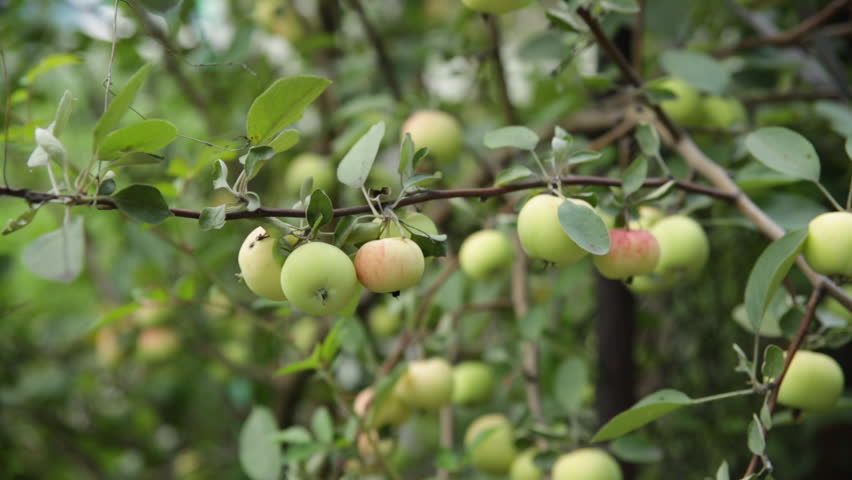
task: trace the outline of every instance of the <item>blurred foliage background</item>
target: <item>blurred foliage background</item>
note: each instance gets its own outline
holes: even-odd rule
[[[173,218],[157,226],[139,224],[114,211],[76,208],[86,223],[84,275],[66,285],[35,277],[19,260],[28,243],[61,224],[63,208],[48,205],[26,228],[0,240],[0,477],[14,479],[244,478],[238,459],[239,429],[255,404],[272,409],[281,428],[311,424],[319,407],[340,415],[326,386],[310,375],[274,376],[276,368],[302,357],[329,328],[331,319],[307,319],[283,305],[259,300],[238,282],[237,249],[256,222],[235,220],[218,231],[202,232],[192,220]],[[185,136],[168,147],[160,164],[124,168],[116,177],[117,187],[148,182],[163,191],[170,205],[198,209],[232,200],[211,188],[212,160],[234,161],[234,154],[188,138],[236,148],[242,144],[245,114],[252,100],[278,77],[304,72],[326,76],[335,82],[299,123],[303,138],[296,148],[272,160],[252,185],[267,206],[291,206],[297,193],[288,184],[288,168],[301,152],[316,152],[331,167],[372,123],[382,119],[390,126],[373,183],[392,184],[400,124],[414,109],[430,107],[451,111],[464,124],[465,154],[444,169],[444,187],[454,187],[483,165],[482,133],[507,124],[501,106],[486,22],[454,0],[362,0],[366,15],[383,38],[403,93],[401,100],[386,85],[372,47],[350,2],[310,1],[186,0],[163,16],[120,2],[112,82],[120,87],[144,61],[156,66],[133,108],[141,115],[169,119]],[[744,387],[731,344],[750,345],[750,335],[733,320],[750,267],[768,241],[727,203],[673,193],[660,205],[671,210],[686,207],[710,234],[713,258],[699,280],[669,293],[637,298],[635,353],[638,372],[633,399],[667,386],[698,396]],[[501,411],[522,424],[526,419],[517,337],[530,335],[539,341],[545,408],[556,426],[567,422],[558,399],[558,369],[567,359],[580,358],[590,371],[580,428],[591,432],[600,421],[595,414],[597,281],[590,261],[560,271],[531,266],[532,305],[541,312],[539,324],[518,321],[509,310],[458,313],[458,330],[446,318],[466,305],[508,298],[509,278],[476,283],[456,272],[435,296],[434,329],[424,347],[440,354],[459,336],[460,358],[483,358],[498,370],[501,387],[486,406],[456,410],[460,427],[485,411]],[[4,0],[0,2],[0,36],[9,88],[2,97],[12,105],[4,170],[9,184],[47,191],[50,183],[42,170],[28,170],[25,160],[34,147],[33,128],[49,123],[62,92],[69,89],[77,102],[64,140],[74,163],[82,166],[90,150],[91,129],[102,111],[104,80],[110,59],[113,2],[94,0]],[[544,10],[564,5],[553,0],[499,18],[509,94],[523,124],[535,128],[576,118],[577,112],[602,112],[619,75],[585,36],[549,23]],[[802,101],[746,102],[749,123],[728,133],[695,128],[698,140],[781,225],[798,228],[827,207],[813,185],[789,182],[753,167],[742,146],[742,133],[756,125],[788,125],[812,140],[822,159],[823,181],[837,198],[846,198],[850,164],[825,105],[803,97]],[[640,432],[644,453],[638,479],[710,477],[723,459],[742,472],[748,459],[745,432],[756,397],[703,405],[665,417]],[[671,47],[709,51],[755,35],[730,2],[647,0],[641,64],[645,78],[661,77],[660,54]],[[852,412],[848,408],[774,429],[768,446],[781,478],[843,478],[852,472],[852,459],[846,454],[852,433]],[[778,47],[746,49],[722,60],[734,76],[727,94],[746,100],[777,93],[823,92],[830,87],[802,79],[802,66]],[[351,396],[370,383],[376,363],[399,334],[395,319],[383,327],[364,307],[347,335],[334,369],[340,386]],[[425,478],[436,460],[438,420],[424,413],[400,428],[397,461],[415,478]],[[517,197],[450,202],[450,214],[440,225],[455,252],[463,238],[486,223],[506,227],[506,204]],[[830,78],[848,92],[849,40],[842,36],[825,36],[806,44],[807,55],[828,57]],[[795,25],[825,2],[805,1],[750,2],[751,11],[769,17],[781,30]],[[580,167],[579,173],[616,176],[622,167],[615,147],[608,146],[601,160]],[[419,296],[412,290],[401,297],[371,300],[409,322]],[[605,18],[606,31],[629,44],[632,15],[611,14]],[[0,196],[0,220],[14,218],[26,208],[22,200]],[[607,128],[566,123],[566,129],[579,139],[595,137]],[[335,206],[362,204],[360,196],[331,185]],[[421,287],[429,286],[446,262],[433,261]],[[677,176],[690,175],[680,158],[666,159]],[[331,478],[333,466],[321,462],[315,478]],[[837,352],[849,374],[849,347]],[[843,9],[835,23],[849,25],[851,12]],[[794,274],[793,283],[803,295],[807,282]],[[444,207],[424,204],[427,215]],[[470,471],[462,478],[486,478]]]

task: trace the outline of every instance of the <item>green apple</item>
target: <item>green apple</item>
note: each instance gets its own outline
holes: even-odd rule
[[[179,343],[179,339],[176,333],[170,327],[156,326],[143,328],[137,336],[136,345],[137,352],[143,359],[157,361],[168,357],[178,350]]]
[[[799,350],[795,354],[781,385],[778,394],[778,402],[784,405],[805,410],[818,411],[828,410],[835,406],[843,392],[844,384],[844,376],[840,365],[830,356],[813,351]]]
[[[330,244],[319,242],[312,242],[296,248],[286,259],[280,273],[280,279],[282,291],[293,306],[311,315],[327,315],[337,313],[344,309],[358,290],[358,281],[352,261],[342,250]]]
[[[699,92],[683,80],[677,77],[668,77],[659,83],[659,86],[663,87],[673,92],[677,98],[661,101],[660,105],[665,112],[675,121],[679,123],[689,124],[694,123],[701,112],[701,101]]]
[[[364,287],[374,292],[381,293],[397,292],[415,285],[420,281],[424,270],[424,256],[418,245],[412,240],[408,238],[397,237],[370,241],[361,246],[357,251],[354,264],[358,279]]]
[[[243,280],[250,290],[257,295],[272,300],[285,300],[286,298],[282,290],[280,279],[282,261],[276,256],[275,251],[278,244],[278,239],[269,235],[263,227],[257,227],[244,240],[238,254],[238,262]]]
[[[511,466],[517,454],[513,439],[514,433],[512,426],[506,417],[500,414],[486,414],[473,421],[467,429],[464,438],[465,446],[469,453],[471,463],[477,470],[494,475],[504,475],[509,472]]]
[[[446,164],[456,160],[461,151],[463,140],[461,124],[451,115],[445,112],[437,110],[418,110],[403,123],[401,131],[404,138],[405,133],[410,133],[416,149],[425,147],[429,148],[430,154],[435,160],[437,164]]]
[[[452,368],[448,362],[442,358],[435,357],[427,359],[416,360],[409,363],[406,371],[396,384],[395,392],[403,402],[412,407],[430,410],[437,410],[451,403],[453,391],[453,383]]]
[[[630,288],[639,293],[664,291],[697,277],[703,269],[709,257],[709,242],[706,234],[698,222],[684,215],[674,215],[658,221],[650,230],[659,243],[660,255],[657,265],[652,274],[645,276],[636,276]]]
[[[327,159],[315,153],[309,152],[305,152],[293,158],[287,167],[285,174],[284,183],[285,190],[287,194],[293,197],[298,196],[302,185],[306,178],[313,177],[313,189],[320,189],[326,191],[330,191],[335,186],[336,174],[334,169]]]
[[[638,212],[639,214],[638,219],[631,220],[629,223],[630,229],[637,230],[644,229],[648,230],[666,215],[660,208],[647,205],[643,205],[638,208]]]
[[[410,411],[407,405],[401,401],[397,394],[393,391],[386,395],[378,409],[372,404],[374,397],[374,388],[370,387],[363,390],[356,396],[353,408],[355,413],[363,418],[368,428],[379,428],[385,425],[398,425],[404,422],[408,418]]]
[[[461,269],[469,276],[476,279],[486,278],[495,273],[504,271],[511,265],[514,258],[514,247],[512,242],[506,234],[497,230],[487,229],[476,232],[465,239],[459,250],[459,261]]]
[[[308,316],[303,316],[293,323],[290,329],[289,336],[294,345],[303,353],[309,353],[313,348],[319,339],[320,331],[320,327],[319,322],[316,318]]]
[[[453,388],[452,401],[454,404],[469,405],[480,403],[485,401],[492,395],[495,385],[495,379],[493,370],[488,364],[478,361],[467,361],[456,365],[453,369]]]
[[[572,199],[564,200],[558,197],[547,194],[540,194],[529,199],[524,205],[519,213],[517,223],[518,234],[524,251],[532,258],[541,259],[561,265],[571,264],[586,256],[587,252],[577,245],[563,229],[558,219],[558,209],[563,201],[570,201],[593,208],[589,204],[581,200]]]
[[[502,14],[525,7],[531,4],[532,0],[462,0],[462,3],[468,8],[476,12],[496,14]]]
[[[646,230],[630,230],[620,228],[610,230],[611,247],[607,254],[593,257],[593,262],[602,276],[612,279],[624,279],[653,272],[660,257],[660,247],[656,237]]]
[[[554,464],[552,472],[552,480],[622,480],[622,473],[620,467],[615,459],[603,450],[596,448],[582,448],[560,456]]]
[[[825,302],[825,308],[830,312],[844,319],[848,322],[852,322],[852,312],[832,297],[829,295]],[[847,294],[852,295],[852,284],[842,287]]]
[[[829,212],[817,216],[808,225],[808,235],[803,251],[806,260],[815,271],[827,275],[841,275],[852,278],[852,213],[846,212]]]
[[[543,480],[543,472],[534,464],[534,457],[537,452],[535,449],[528,449],[516,457],[511,466],[510,473],[510,480]]]
[[[296,42],[300,40],[304,37],[304,29],[296,16],[297,14],[288,2],[283,2],[280,0],[259,0],[255,6],[254,17],[258,24],[271,31],[285,38],[291,42]]]
[[[383,303],[375,306],[368,311],[367,319],[371,330],[377,337],[389,337],[396,334],[399,330],[401,326],[401,312],[392,310],[388,305]]]
[[[712,127],[723,128],[729,128],[746,121],[746,112],[742,103],[738,99],[711,95],[704,98],[701,102],[701,108],[703,112],[705,125]]]

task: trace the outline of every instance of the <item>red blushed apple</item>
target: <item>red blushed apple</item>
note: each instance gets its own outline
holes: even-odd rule
[[[594,257],[594,264],[603,276],[612,279],[622,279],[638,275],[651,274],[656,266],[660,256],[660,247],[656,238],[649,232],[645,230],[630,230],[618,228],[610,230],[611,248],[607,254]]]
[[[367,289],[379,293],[397,292],[415,285],[419,282],[424,270],[424,257],[419,247],[412,239],[397,237],[375,240],[365,243],[358,251],[355,258],[355,267],[358,279]]]

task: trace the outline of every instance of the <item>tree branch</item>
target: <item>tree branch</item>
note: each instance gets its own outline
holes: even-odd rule
[[[502,39],[497,17],[491,14],[485,14],[483,17],[488,28],[491,43],[490,50],[491,55],[494,60],[498,91],[501,105],[507,122],[512,125],[518,124],[520,121],[517,111],[514,106],[509,95],[508,86],[505,74],[505,69],[500,49],[501,47]]]
[[[395,73],[397,71],[388,53],[382,38],[378,33],[370,22],[362,5],[360,0],[349,0],[348,3],[356,13],[364,29],[367,36],[375,51],[380,69],[396,101],[401,101],[403,97],[401,88]]]

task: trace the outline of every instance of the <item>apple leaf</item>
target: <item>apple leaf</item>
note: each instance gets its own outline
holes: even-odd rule
[[[313,228],[318,228],[329,223],[333,220],[333,208],[331,200],[324,191],[317,189],[311,194],[306,212],[306,217],[309,225]]]
[[[156,224],[160,223],[172,215],[167,204],[159,190],[152,186],[136,184],[128,187],[118,192],[112,197],[118,209],[130,217],[134,219],[145,223]]]
[[[410,238],[422,249],[424,257],[444,257],[447,253],[447,244],[446,240],[438,240],[432,237],[413,233]]]
[[[27,71],[21,80],[21,84],[25,86],[31,85],[42,75],[52,70],[66,65],[83,63],[84,59],[77,55],[61,53],[46,56],[36,65]]]
[[[7,222],[0,235],[8,235],[17,231],[29,225],[34,218],[42,204],[35,204],[29,208],[15,218],[10,218]]]
[[[787,234],[771,243],[762,253],[753,267],[748,279],[745,292],[745,305],[748,319],[754,331],[759,332],[762,319],[775,291],[792,266],[807,237],[807,229],[789,231]]]
[[[582,404],[583,390],[588,380],[588,370],[584,360],[578,356],[570,356],[562,361],[557,369],[553,384],[554,394],[557,401],[569,414],[578,410]]]
[[[659,134],[653,126],[647,123],[643,122],[637,126],[635,133],[635,137],[640,147],[641,152],[648,157],[655,157],[659,155],[660,143]]]
[[[207,207],[202,210],[199,219],[199,226],[202,231],[208,231],[214,229],[221,229],[225,224],[226,213],[224,204],[216,206]]]
[[[252,144],[266,144],[276,136],[280,130],[302,118],[305,108],[321,94],[331,82],[327,79],[321,77],[308,75],[299,75],[282,78],[277,80],[254,100],[247,115],[246,125],[247,135]]]
[[[850,161],[852,161],[852,136],[851,136],[846,139],[844,146],[846,154]]]
[[[832,129],[838,134],[844,137],[852,135],[852,111],[847,106],[837,102],[826,100],[815,102],[814,108],[816,112],[827,120],[830,124]]]
[[[493,186],[503,186],[518,180],[532,176],[533,172],[528,167],[520,165],[514,165],[498,173]]]
[[[666,414],[692,403],[692,399],[680,391],[669,389],[663,389],[645,397],[629,409],[617,415],[604,425],[592,438],[591,442],[600,442],[613,439],[637,429]]]
[[[514,147],[519,149],[532,151],[536,146],[540,140],[538,135],[532,130],[523,126],[508,126],[485,134],[483,142],[485,146],[491,149],[495,149],[505,147]]]
[[[755,455],[763,455],[765,451],[766,445],[763,429],[759,419],[758,419],[757,415],[753,414],[753,418],[748,427],[748,446],[750,451]]]
[[[777,346],[772,344],[767,346],[764,352],[764,359],[762,369],[762,373],[764,377],[775,378],[779,377],[783,369],[785,357],[784,350]]]
[[[385,124],[383,121],[373,125],[355,144],[345,155],[338,166],[337,173],[338,180],[342,183],[353,188],[360,189],[364,184],[368,177],[376,156],[385,132]]]
[[[776,171],[794,178],[818,182],[820,175],[820,160],[812,144],[804,137],[798,133],[783,127],[764,127],[749,134],[745,140],[745,145],[751,155],[764,165]]]
[[[439,171],[431,174],[417,174],[406,179],[402,186],[404,190],[416,186],[425,186],[433,183],[443,178],[443,173]]]
[[[268,146],[273,149],[275,153],[286,151],[298,143],[300,136],[299,130],[291,129],[284,130],[269,142]]]
[[[248,180],[253,179],[258,174],[265,162],[273,157],[276,153],[272,147],[268,146],[255,146],[250,149],[245,159],[245,173]]]
[[[558,216],[562,228],[577,245],[589,252],[596,255],[606,254],[610,248],[610,237],[606,225],[597,213],[587,205],[578,204],[566,199],[559,207]]]
[[[82,270],[85,253],[84,248],[84,234],[83,221],[81,217],[75,216],[67,223],[58,229],[44,234],[38,237],[26,246],[22,255],[22,262],[26,268],[35,274],[43,278],[64,283],[69,283],[75,279]]]
[[[645,155],[639,155],[628,167],[623,174],[622,185],[622,189],[625,197],[628,197],[640,189],[644,183],[647,177],[647,160]]]
[[[723,461],[717,471],[716,476],[716,480],[730,480],[730,476],[729,467],[726,461]]]
[[[98,159],[102,161],[115,160],[128,153],[135,152],[152,153],[163,148],[176,138],[178,131],[174,124],[165,120],[155,119],[150,119],[135,123],[108,133],[98,149]]]
[[[329,446],[334,441],[334,424],[330,414],[327,408],[322,406],[315,410],[311,418],[311,429],[319,442]]]
[[[397,170],[400,175],[404,177],[408,177],[412,175],[414,166],[413,162],[414,158],[415,150],[414,144],[411,136],[409,132],[406,132],[401,145],[398,168]]]
[[[723,64],[707,54],[692,51],[680,50],[670,50],[663,53],[660,61],[664,70],[671,75],[678,77],[698,89],[715,94],[722,94],[730,81],[730,74]]]
[[[243,470],[251,480],[275,480],[279,478],[282,465],[281,451],[275,437],[278,432],[277,422],[272,412],[265,407],[255,406],[241,429],[239,437],[239,459]]]
[[[566,165],[576,165],[586,163],[591,161],[596,160],[602,156],[600,152],[585,150],[580,151],[576,152],[569,157],[566,162]]]
[[[662,449],[650,442],[645,436],[638,434],[629,434],[616,439],[611,443],[610,448],[615,455],[620,459],[632,463],[655,463],[661,461],[663,457],[663,453]]]
[[[302,371],[315,369],[320,367],[319,356],[319,347],[316,347],[310,356],[302,360],[296,361],[283,366],[276,371],[274,375],[285,375]]]
[[[114,129],[133,102],[137,94],[148,75],[150,70],[150,64],[145,64],[129,79],[127,83],[110,102],[106,110],[98,120],[94,128],[94,149],[98,150],[108,133]]]
[[[604,10],[627,14],[633,14],[639,12],[640,8],[637,0],[603,0],[599,3]]]
[[[228,169],[226,164],[222,159],[218,159],[214,162],[213,167],[212,175],[214,178],[212,183],[213,185],[213,190],[221,188],[232,191],[227,179],[228,175]]]

